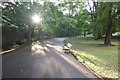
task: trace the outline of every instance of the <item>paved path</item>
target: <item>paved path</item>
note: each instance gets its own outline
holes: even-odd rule
[[[93,74],[78,61],[75,58],[64,53],[62,49],[63,44],[63,40],[66,38],[56,38],[46,41],[46,46],[44,47],[44,51],[41,52],[43,53],[35,53],[32,51],[31,50],[31,46],[26,46],[22,48],[4,55],[2,56],[3,68],[3,78],[98,78]]]

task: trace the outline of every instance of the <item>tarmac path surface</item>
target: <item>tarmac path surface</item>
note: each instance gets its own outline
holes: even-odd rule
[[[5,78],[97,78],[94,74],[89,71],[89,69],[88,69],[72,56],[67,55],[69,54],[64,53],[63,48],[63,42],[65,38],[56,38],[52,39],[45,41],[43,48],[44,49],[40,49],[41,47],[38,43],[36,49],[30,47],[33,47],[30,45],[28,45],[12,52],[6,54],[2,56],[2,77]]]

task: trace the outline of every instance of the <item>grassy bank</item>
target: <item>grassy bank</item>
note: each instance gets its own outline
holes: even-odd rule
[[[107,46],[103,44],[104,42],[104,40],[94,40],[94,38],[92,37],[82,37],[78,38],[70,38],[66,40],[66,41],[71,43],[72,45],[72,50],[77,57],[83,62],[88,65],[91,69],[101,76],[103,77],[110,78],[117,78],[118,76],[118,44],[117,40],[113,39],[115,40],[112,40],[112,44],[115,46]]]

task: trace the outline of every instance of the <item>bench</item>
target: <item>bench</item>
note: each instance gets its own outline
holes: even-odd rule
[[[70,52],[70,48],[73,46],[69,43],[65,43],[67,44],[64,44],[63,49],[65,52],[66,53]]]

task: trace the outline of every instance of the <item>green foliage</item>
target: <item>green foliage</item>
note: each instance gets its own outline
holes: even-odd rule
[[[11,27],[19,29],[21,32],[22,30],[23,35],[26,34],[30,37],[25,37],[29,40],[31,35],[31,38],[40,38],[43,36],[56,37],[68,37],[81,35],[83,34],[84,36],[88,34],[94,34],[94,36],[98,38],[100,36],[107,33],[109,28],[108,29],[109,19],[109,13],[111,9],[112,11],[111,10],[112,21],[112,32],[110,33],[114,33],[119,31],[118,26],[120,25],[119,23],[120,19],[119,6],[120,3],[108,3],[104,2],[98,3],[94,3],[97,4],[90,8],[95,8],[95,10],[90,12],[85,6],[85,3],[66,2],[62,3],[55,4],[54,2],[44,2],[44,4],[42,6],[40,3],[36,2],[30,3],[32,2],[14,2],[16,3],[8,2],[2,2],[2,4],[6,7],[2,8],[2,27]],[[35,15],[33,14],[38,14],[41,16],[42,20],[43,21],[39,24],[34,24],[31,19],[32,15]],[[113,4],[112,5],[112,6],[109,5]],[[6,29],[7,31],[7,28]],[[23,38],[24,40],[24,37]]]

